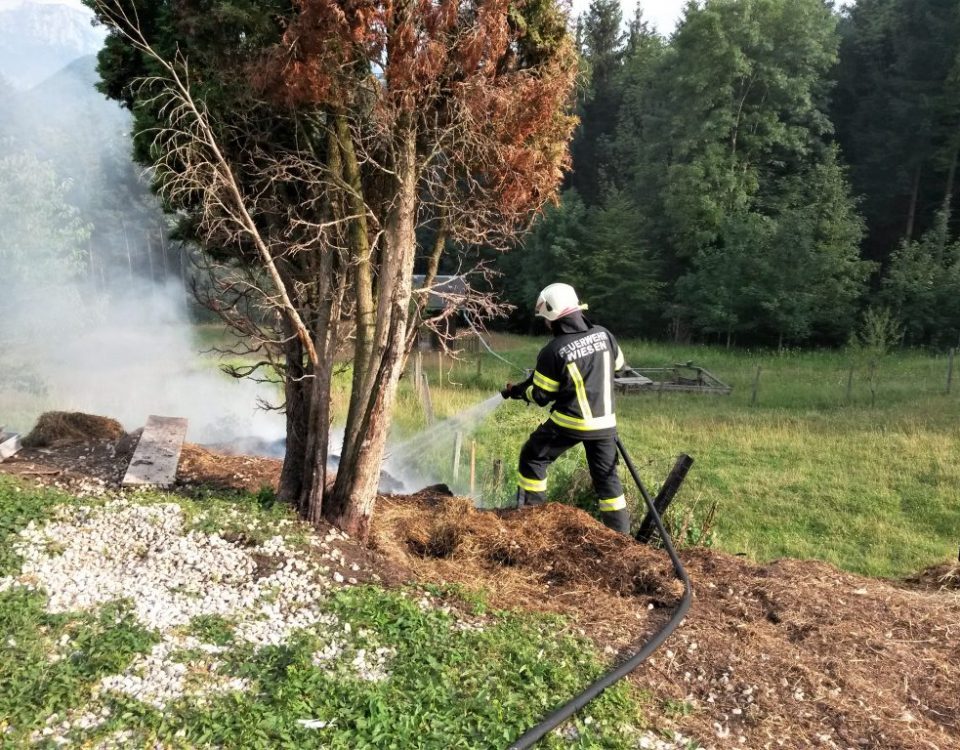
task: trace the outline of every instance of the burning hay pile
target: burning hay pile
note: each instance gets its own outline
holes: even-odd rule
[[[35,427],[23,441],[24,449],[2,464],[3,473],[21,476],[84,496],[99,496],[120,485],[143,430],[125,433],[120,423],[113,419],[97,415],[65,412],[47,412],[40,416]],[[276,490],[282,464],[280,460],[244,455],[224,455],[210,451],[201,446],[184,444],[181,454],[176,486],[187,489],[201,487],[218,490],[259,492],[265,488]]]
[[[64,412],[52,411],[42,414],[33,429],[23,440],[24,447],[31,448],[50,447],[95,441],[118,441],[125,433],[120,423],[111,418],[77,412]]]

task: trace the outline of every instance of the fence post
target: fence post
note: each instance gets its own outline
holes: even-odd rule
[[[478,348],[477,355],[477,371],[476,373],[478,381],[482,375],[482,366],[483,356],[482,352]]]
[[[751,406],[756,405],[757,401],[759,383],[762,370],[762,367],[758,365],[756,371],[755,377],[753,381],[752,391],[751,398]]]
[[[876,396],[876,380],[877,360],[871,360],[869,368],[869,380],[871,395],[871,407],[875,406]]]
[[[954,363],[956,349],[951,347],[949,354],[946,385],[946,394],[951,394]]]
[[[459,431],[455,433],[455,438],[453,458],[452,476],[455,483],[458,479],[459,475],[460,460],[463,438],[463,433]]]
[[[846,401],[849,405],[852,401],[852,388],[854,373],[854,366],[851,365],[848,375],[846,390]]]
[[[476,482],[476,440],[472,440],[470,448],[470,492],[471,496],[475,494]]]
[[[414,361],[414,390],[417,397],[422,406],[424,400],[423,395],[423,378],[422,357],[422,353],[418,348]]]
[[[432,406],[432,399],[430,391],[427,373],[425,371],[422,375],[422,401],[425,413],[427,424],[431,426],[434,424],[434,412]]]
[[[497,492],[501,488],[503,481],[503,463],[501,459],[494,459],[493,466],[494,487]]]

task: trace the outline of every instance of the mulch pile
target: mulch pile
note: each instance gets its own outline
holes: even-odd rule
[[[653,726],[677,729],[712,748],[872,748],[881,750],[960,747],[960,593],[945,587],[920,591],[911,585],[849,575],[819,562],[783,560],[765,566],[711,550],[695,549],[681,554],[694,586],[694,605],[683,625],[632,679],[654,697],[646,710]],[[420,581],[455,583],[488,591],[491,605],[566,613],[601,645],[620,650],[615,659],[627,656],[666,621],[681,592],[665,553],[618,536],[576,509],[556,504],[500,514],[476,511],[468,501],[429,495],[382,499],[372,528],[373,542],[393,563],[404,566]]]
[[[674,577],[668,558],[647,546],[641,545],[600,525],[580,509],[558,504],[503,512],[477,511],[469,499],[453,498],[426,492],[409,497],[391,496],[380,498],[371,531],[371,544],[390,559],[406,566],[419,581],[450,581],[486,591],[493,607],[516,607],[576,615],[590,635],[610,645],[623,646],[636,636],[625,633],[625,625],[635,632],[640,609],[645,623],[648,608],[674,607],[682,594],[682,586]]]
[[[283,460],[250,456],[221,454],[196,445],[187,443],[183,445],[177,475],[177,485],[183,487],[202,487],[219,490],[241,490],[251,492],[257,492],[265,487],[274,489],[278,487]]]

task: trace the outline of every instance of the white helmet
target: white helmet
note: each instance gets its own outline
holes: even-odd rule
[[[554,321],[573,312],[586,309],[587,305],[581,305],[573,287],[563,283],[553,283],[542,290],[536,302],[535,311],[536,316],[541,317],[549,321]]]

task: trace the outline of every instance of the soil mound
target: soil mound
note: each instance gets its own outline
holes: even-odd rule
[[[61,412],[55,411],[42,414],[32,431],[23,439],[23,445],[28,448],[51,447],[99,440],[118,441],[124,433],[122,426],[115,420],[105,417],[77,412]]]
[[[257,492],[264,488],[277,489],[283,462],[283,460],[241,455],[226,455],[214,452],[197,445],[185,443],[182,449],[177,474],[177,485],[188,488],[201,486],[211,489]]]

